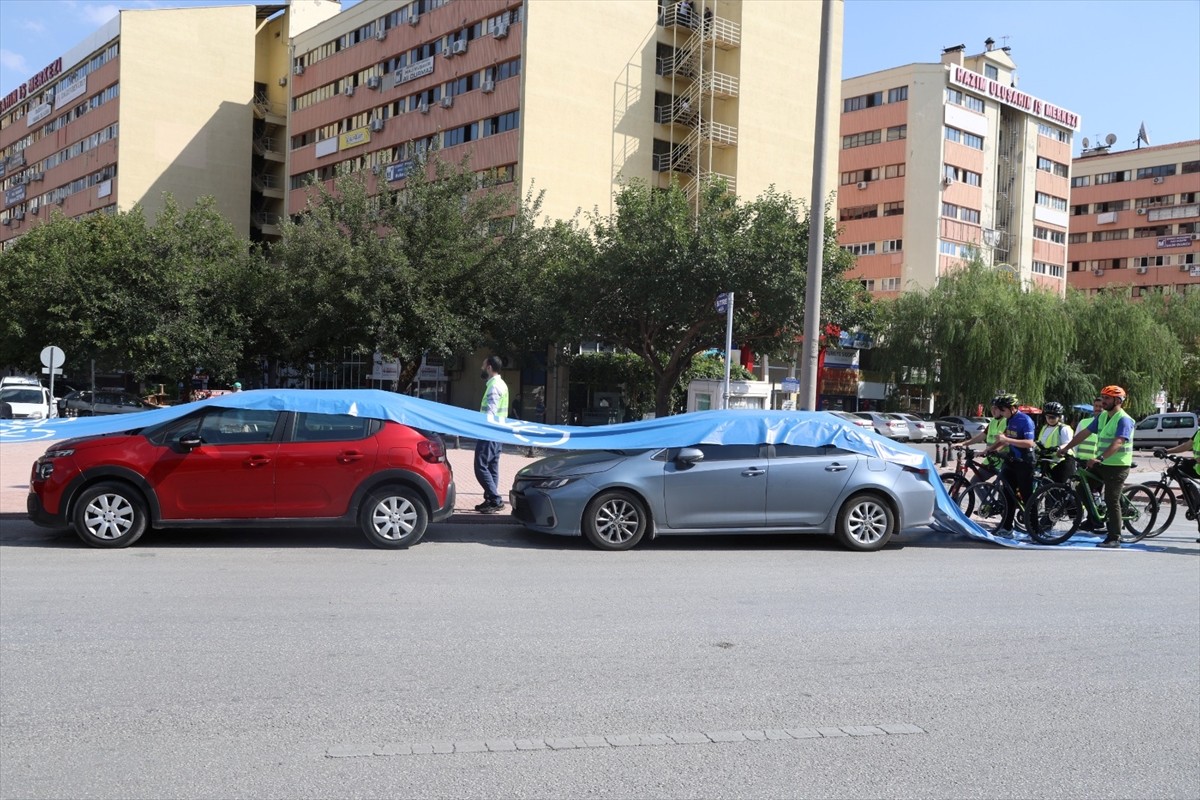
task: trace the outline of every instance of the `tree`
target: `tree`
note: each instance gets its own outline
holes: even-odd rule
[[[503,191],[484,191],[465,160],[454,166],[435,158],[415,162],[401,191],[382,183],[372,196],[361,173],[338,175],[332,192],[319,184],[298,222],[284,221],[281,240],[271,250],[282,267],[292,301],[284,310],[280,325],[290,343],[284,355],[297,362],[340,359],[345,351],[368,353],[378,350],[385,359],[399,359],[403,364],[398,389],[410,386],[425,352],[446,355],[478,346],[496,305],[488,289],[507,277],[496,272],[493,257],[498,248],[493,219],[512,204]]]
[[[1200,292],[1190,292],[1185,294],[1156,292],[1143,299],[1155,320],[1171,331],[1175,340],[1179,343],[1182,355],[1177,380],[1164,385],[1173,401],[1183,402],[1190,408],[1200,406]]]
[[[705,186],[699,212],[693,215],[691,205],[678,185],[662,191],[634,182],[616,194],[616,212],[608,216],[592,215],[588,229],[592,248],[574,240],[576,260],[566,264],[558,274],[558,291],[571,315],[563,324],[574,327],[574,339],[601,339],[639,356],[655,378],[654,409],[660,417],[671,412],[671,394],[697,354],[712,347],[724,348],[724,317],[713,309],[718,292],[735,291],[735,336],[739,342],[754,341],[762,349],[789,348],[803,327],[807,258],[807,215],[797,200],[771,191],[744,205],[718,182]],[[838,284],[851,262],[838,247],[828,226],[823,313],[835,315],[846,313],[860,287]],[[852,320],[832,320],[848,326]]]

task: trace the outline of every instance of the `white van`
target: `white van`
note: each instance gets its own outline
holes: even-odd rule
[[[1137,423],[1134,430],[1133,443],[1135,448],[1171,447],[1185,441],[1190,441],[1196,432],[1198,424],[1197,414],[1186,412],[1173,412],[1151,415]]]

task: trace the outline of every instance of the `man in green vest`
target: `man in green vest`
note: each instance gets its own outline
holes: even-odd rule
[[[1178,479],[1185,494],[1190,494],[1194,497],[1200,496],[1200,430],[1197,430],[1190,442],[1185,441],[1170,449],[1157,448],[1154,452],[1155,457],[1161,457],[1167,453],[1179,454],[1191,451],[1192,457],[1190,465],[1186,460],[1180,463],[1178,467],[1171,467],[1172,471],[1179,470],[1173,474]],[[1198,477],[1187,484],[1189,473],[1193,473]],[[1200,526],[1200,517],[1197,517],[1198,526]],[[1196,543],[1200,543],[1199,537]]]
[[[1076,449],[1076,457],[1082,462],[1086,462],[1096,455],[1098,437],[1092,433]],[[1093,408],[1091,416],[1085,417],[1080,420],[1077,430],[1081,431],[1087,429],[1095,418],[1100,414],[1103,409],[1101,398],[1097,396],[1093,402]]]
[[[476,444],[474,464],[475,475],[484,491],[484,501],[474,508],[481,513],[498,513],[505,505],[498,489],[501,443],[479,440]],[[481,378],[486,381],[480,412],[488,415],[489,420],[502,422],[508,417],[509,403],[508,387],[499,374],[502,367],[502,360],[493,354],[484,361],[481,370]]]
[[[1003,415],[1002,410],[993,403],[990,408],[991,415],[988,419],[987,427],[975,436],[952,447],[960,449],[979,443],[984,443],[990,448],[999,436],[1003,434],[1007,425],[1007,420]],[[1004,463],[1004,458],[1009,448],[1005,447],[991,453],[986,454],[977,476],[973,479],[972,483],[983,482],[998,474]],[[997,399],[1011,399],[1011,407],[1015,408],[1018,402],[1014,395],[1002,394]]]
[[[1120,502],[1121,494],[1132,464],[1134,420],[1122,409],[1127,394],[1121,386],[1111,385],[1105,387],[1100,394],[1102,409],[1098,416],[1076,434],[1069,443],[1057,451],[1063,456],[1073,447],[1078,445],[1091,434],[1097,435],[1097,451],[1084,465],[1088,471],[1098,476],[1103,485],[1106,507],[1106,538],[1096,546],[1106,548],[1120,548],[1120,531],[1123,523]],[[1083,528],[1090,527],[1086,520]]]

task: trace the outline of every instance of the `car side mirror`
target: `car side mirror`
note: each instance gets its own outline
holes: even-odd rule
[[[680,450],[675,459],[679,464],[691,465],[700,462],[704,460],[704,454],[700,449],[693,447],[685,447]]]
[[[179,445],[185,449],[190,451],[199,447],[203,444],[203,440],[199,435],[192,433],[180,436]]]

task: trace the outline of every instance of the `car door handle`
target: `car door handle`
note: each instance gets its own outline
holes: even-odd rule
[[[246,461],[247,466],[254,468],[265,466],[271,463],[271,459],[265,456],[257,455],[255,456],[250,456]]]
[[[345,451],[339,454],[338,459],[339,462],[345,464],[360,460],[364,457],[364,453],[357,451]]]
[[[742,471],[742,476],[753,477],[761,475],[766,474],[767,470],[763,468],[753,467]]]
[[[835,463],[826,467],[824,471],[835,472],[839,472],[844,471],[849,468],[845,465]]]

